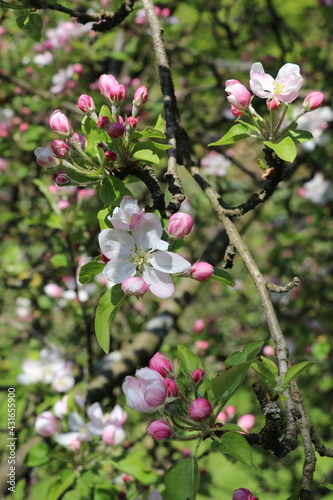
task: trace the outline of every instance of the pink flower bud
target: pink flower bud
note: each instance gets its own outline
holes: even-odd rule
[[[43,147],[39,147],[34,150],[34,155],[35,153],[37,163],[42,167],[47,167],[45,168],[51,169],[55,168],[59,163],[59,160],[55,157],[52,149],[49,146],[44,148]]]
[[[150,359],[149,364],[149,368],[150,368],[156,371],[163,377],[167,377],[167,375],[173,371],[173,367],[171,362],[162,354],[158,352]]]
[[[233,495],[232,500],[259,500],[257,497],[253,496],[251,492],[248,489],[244,488],[240,488],[236,490],[235,490]]]
[[[59,171],[55,173],[54,172],[53,178],[54,182],[60,187],[70,183],[71,182],[71,178],[63,171]]]
[[[189,271],[190,277],[198,281],[203,282],[207,280],[211,277],[214,272],[214,269],[212,265],[208,263],[198,261],[191,267]]]
[[[194,383],[197,384],[201,383],[205,375],[203,370],[199,368],[196,368],[191,374],[191,378]]]
[[[107,131],[108,135],[113,139],[115,139],[119,138],[123,135],[125,131],[125,126],[118,122],[114,122],[116,123],[111,123]]]
[[[255,416],[251,414],[245,414],[238,419],[237,424],[238,425],[246,432],[249,432],[251,429],[255,424]]]
[[[231,111],[233,115],[237,118],[243,114],[243,111],[240,110],[235,107],[236,106],[231,105]]]
[[[52,130],[62,136],[67,137],[73,134],[73,129],[71,124],[70,121],[65,114],[64,114],[59,110],[55,110],[51,115],[49,120],[49,124]]]
[[[280,106],[280,101],[274,98],[267,100],[267,106],[270,111],[276,111]]]
[[[127,90],[125,86],[121,84],[117,84],[110,89],[109,93],[109,97],[111,101],[119,103],[125,100],[127,96]]]
[[[134,95],[133,104],[134,102],[137,108],[141,107],[148,99],[148,91],[147,87],[143,86],[141,86],[135,91]]]
[[[45,411],[37,416],[35,422],[35,429],[37,433],[43,436],[51,436],[59,431],[59,423],[56,417],[49,411]]]
[[[175,397],[178,395],[179,391],[179,389],[176,383],[173,379],[169,378],[165,378],[164,381],[166,388],[168,397]]]
[[[168,222],[167,230],[169,235],[175,238],[182,238],[186,236],[191,232],[194,222],[191,216],[185,213],[177,212],[171,216]]]
[[[136,378],[129,376],[127,376],[122,386],[123,391],[126,397],[127,405],[134,410],[142,412],[150,412],[156,410],[159,406],[163,405],[167,396],[166,388],[164,384],[164,379],[158,372],[149,368],[143,368],[136,371]]]
[[[263,354],[266,356],[274,356],[275,352],[273,347],[269,345],[265,345],[263,348]]]
[[[135,117],[131,116],[127,118],[126,119],[126,125],[127,125],[131,128],[133,129],[136,128],[137,124],[137,119]]]
[[[250,104],[251,100],[251,95],[244,85],[242,85],[239,81],[235,80],[227,80],[226,83],[225,89],[228,95],[227,99],[235,108],[239,110],[243,110],[247,108]]]
[[[111,123],[108,117],[106,116],[101,116],[98,120],[97,125],[104,130],[107,130]]]
[[[314,110],[318,108],[322,105],[323,102],[325,97],[323,93],[318,91],[311,91],[305,98],[303,102],[303,107],[307,110],[305,111],[310,111]]]
[[[149,289],[149,285],[144,281],[142,277],[129,277],[125,279],[121,285],[121,287],[124,293],[129,296],[133,295],[138,298],[143,296]]]
[[[58,298],[62,297],[64,291],[59,285],[52,283],[50,283],[44,287],[44,291],[46,294],[47,295],[52,298]]]
[[[53,140],[51,144],[51,148],[55,156],[59,158],[65,158],[67,155],[69,151],[69,147],[64,141],[60,140]]]
[[[210,403],[207,399],[203,398],[199,398],[195,400],[194,400],[191,405],[190,405],[188,410],[190,417],[194,420],[199,422],[205,420],[211,416],[212,411],[212,407]]]
[[[108,150],[110,151],[105,151],[105,157],[106,157],[108,161],[113,162],[117,159],[117,153],[114,152],[114,151]]]
[[[83,94],[79,97],[78,102],[78,106],[80,110],[87,114],[90,114],[95,111],[95,105],[94,101],[92,97],[86,94]]]
[[[166,440],[167,439],[171,437],[173,433],[169,425],[165,422],[161,420],[157,420],[155,421],[154,421],[148,426],[147,431],[152,437],[158,441]]]
[[[116,78],[111,75],[108,75],[104,74],[100,76],[99,81],[99,85],[100,93],[107,98],[110,98],[110,92],[112,88],[116,85],[118,85],[118,80],[117,82]]]
[[[227,407],[226,405],[225,412],[230,419],[234,417],[236,413],[236,409],[235,406],[231,405],[228,405]]]
[[[84,136],[86,135],[74,133],[72,137],[78,144],[83,151],[85,150],[88,144],[87,138]]]
[[[206,328],[206,324],[204,320],[199,318],[195,320],[193,328],[193,332],[196,334],[200,333]]]

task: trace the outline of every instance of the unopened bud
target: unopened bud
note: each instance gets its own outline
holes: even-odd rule
[[[55,156],[59,158],[65,158],[67,155],[69,151],[69,147],[64,141],[60,140],[53,140],[51,144],[51,148]]]
[[[188,410],[190,417],[194,420],[199,422],[208,419],[211,415],[212,411],[212,407],[209,401],[205,398],[199,398],[195,400],[194,400],[190,406]]]
[[[185,213],[177,212],[171,216],[168,222],[167,230],[169,235],[175,238],[182,238],[188,235],[191,231],[193,227],[193,223],[194,223],[193,219],[190,215]]]
[[[123,282],[121,286],[122,290],[125,294],[129,296],[133,295],[138,298],[143,296],[149,289],[149,285],[140,277],[127,277]]]
[[[179,389],[176,383],[173,379],[169,378],[165,378],[164,381],[166,388],[168,397],[175,397],[178,395],[179,391]]]
[[[214,272],[214,269],[212,265],[208,263],[198,261],[192,266],[188,272],[189,272],[190,277],[198,281],[203,282],[207,280],[211,277]]]
[[[322,105],[323,102],[325,97],[323,93],[318,91],[311,91],[305,98],[303,103],[303,107],[307,110],[305,111],[310,111],[314,110],[318,108]]]
[[[70,183],[71,182],[71,178],[63,171],[57,171],[53,176],[54,182],[60,187]]]
[[[114,122],[116,123],[111,123],[107,131],[108,135],[113,139],[115,139],[119,138],[124,134],[125,130],[125,129],[124,125],[118,122]]]
[[[94,101],[92,97],[86,94],[83,94],[79,97],[78,102],[78,106],[80,109],[82,111],[87,114],[90,114],[94,112],[95,110],[95,106]]]
[[[156,420],[151,423],[148,428],[147,431],[153,438],[159,441],[165,440],[171,437],[173,433],[169,425],[165,422],[161,420]]]
[[[57,110],[52,113],[50,117],[49,124],[52,130],[60,135],[64,136],[65,137],[71,136],[73,133],[73,129],[71,124],[70,121],[65,114],[64,114],[59,110]]]
[[[101,116],[98,120],[97,125],[104,130],[107,130],[111,123],[108,117],[106,116]]]
[[[117,158],[117,153],[113,152],[115,151],[108,150],[110,151],[105,151],[105,156],[109,162],[114,162]]]
[[[149,364],[149,368],[150,368],[156,371],[162,375],[162,377],[166,377],[168,373],[172,373],[173,369],[172,363],[162,354],[158,352],[150,359]]]
[[[194,383],[197,384],[201,383],[205,375],[203,370],[199,368],[196,368],[191,374],[191,378]]]

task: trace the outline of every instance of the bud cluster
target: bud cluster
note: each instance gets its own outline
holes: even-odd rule
[[[106,176],[115,174],[118,169],[123,171],[128,167],[137,167],[141,165],[139,161],[132,159],[134,146],[138,141],[134,134],[138,121],[137,116],[141,108],[148,99],[148,89],[144,86],[140,86],[134,93],[131,116],[120,116],[120,109],[127,98],[128,92],[125,86],[119,83],[114,76],[104,74],[99,77],[99,91],[108,103],[102,107],[100,112],[97,116],[95,103],[92,97],[86,94],[79,96],[77,104],[79,109],[86,114],[82,121],[82,125],[85,135],[80,135],[74,132],[73,126],[69,118],[59,110],[54,111],[49,118],[49,124],[52,131],[62,138],[53,140],[50,146],[36,148],[34,152],[39,165],[52,171],[55,182],[59,185],[70,184],[88,185],[96,183]],[[96,147],[103,151],[96,155]]]

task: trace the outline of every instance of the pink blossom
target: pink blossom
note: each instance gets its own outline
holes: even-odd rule
[[[303,102],[303,106],[307,111],[311,111],[316,109],[320,107],[321,106],[323,102],[325,97],[323,93],[321,92],[315,91],[311,91],[305,98]]]
[[[248,489],[244,488],[240,488],[236,490],[235,490],[233,495],[232,500],[258,500],[258,498],[254,496],[253,495]]]
[[[198,349],[202,349],[205,350],[209,348],[209,342],[205,340],[197,340],[196,342],[195,340],[195,345]]]
[[[172,373],[173,369],[172,363],[162,354],[158,352],[150,359],[149,364],[149,368],[154,370],[158,372],[162,377],[167,377],[168,374]]]
[[[52,298],[58,298],[62,296],[64,290],[58,285],[54,283],[49,283],[51,284],[47,284],[44,288],[44,292],[47,293],[45,294]]]
[[[203,370],[199,368],[196,368],[191,374],[191,378],[194,383],[197,384],[201,383],[205,375]]]
[[[229,419],[233,418],[234,417],[236,413],[236,409],[235,406],[231,405],[229,405],[225,407],[225,411]]]
[[[205,174],[217,176],[225,176],[228,170],[231,165],[231,161],[223,155],[215,151],[210,151],[206,156],[202,158],[201,162],[201,166],[205,168]]]
[[[113,227],[117,229],[121,229],[126,231],[131,229],[138,217],[144,214],[145,212],[144,210],[140,211],[137,200],[136,200],[131,196],[125,195],[120,204],[120,206],[115,208],[111,216],[107,216],[108,220],[112,223]]]
[[[298,190],[298,194],[302,197],[311,201],[311,202],[323,205],[329,201],[333,199],[333,189],[332,184],[329,180],[325,179],[323,174],[320,172],[316,172],[314,176],[311,180],[306,182],[303,187]]]
[[[52,113],[50,117],[49,124],[52,130],[60,135],[67,137],[73,134],[73,130],[70,122],[66,115],[61,112],[60,110],[57,110]]]
[[[198,398],[193,401],[189,407],[188,411],[191,418],[192,419],[199,422],[205,420],[211,416],[212,411],[212,407],[209,401],[205,398]]]
[[[198,334],[199,333],[203,331],[206,327],[206,324],[204,320],[199,318],[195,320],[193,328],[194,333]]]
[[[255,424],[255,416],[251,414],[245,414],[238,419],[237,423],[246,433],[250,431],[250,430]]]
[[[49,411],[45,411],[37,416],[35,422],[35,429],[37,433],[41,435],[46,437],[51,436],[55,434],[59,431],[59,422],[55,416]]]
[[[51,148],[55,156],[59,158],[65,158],[69,152],[69,147],[64,141],[55,139],[57,140],[53,140],[51,144]]]
[[[212,265],[208,263],[204,262],[197,261],[189,270],[189,274],[191,278],[195,279],[197,281],[203,282],[207,280],[211,277],[214,272],[214,269]]]
[[[147,87],[143,86],[141,86],[135,91],[133,101],[135,103],[136,107],[139,107],[143,105],[148,99],[148,91]]]
[[[107,130],[108,135],[113,139],[117,139],[124,135],[125,131],[125,129],[124,125],[118,122],[113,122],[115,123],[111,123]]]
[[[118,80],[117,82],[116,78],[111,75],[108,75],[104,74],[100,76],[99,81],[99,88],[102,95],[109,99],[110,99],[110,93],[112,88],[116,85],[118,85]]]
[[[98,118],[98,123],[97,121],[98,127],[99,127],[103,129],[103,130],[107,130],[111,123],[108,117],[106,116],[102,116]]]
[[[126,434],[122,427],[127,418],[127,414],[119,405],[115,405],[110,414],[103,414],[102,408],[98,402],[97,402],[88,407],[87,414],[90,420],[88,427],[90,434],[101,435],[103,441],[109,445],[118,445],[124,441]]]
[[[80,447],[81,442],[86,442],[92,440],[92,435],[89,431],[88,425],[83,419],[77,412],[72,412],[68,418],[68,422],[69,432],[55,435],[55,441],[61,445],[69,447],[73,449],[73,451],[77,451]]]
[[[105,151],[105,155],[106,159],[110,162],[114,162],[117,158],[118,156],[116,152],[109,150],[107,151]]]
[[[163,405],[167,396],[166,388],[165,386],[163,377],[157,372],[149,368],[143,368],[135,371],[136,378],[127,376],[122,386],[123,391],[126,397],[128,406],[134,410],[142,412],[150,412],[156,410],[159,406]]]
[[[48,146],[44,148],[43,147],[39,147],[34,150],[34,155],[35,153],[37,163],[42,167],[47,167],[45,168],[51,169],[55,168],[59,163],[59,161],[54,155],[52,148]]]
[[[167,229],[169,235],[175,238],[182,238],[188,235],[191,231],[193,227],[194,222],[192,217],[186,213],[178,212],[173,214],[170,218],[168,222]]]
[[[267,100],[267,106],[270,111],[275,111],[279,108],[281,103],[280,102],[278,99],[274,98],[272,99]]]
[[[124,295],[132,296],[132,295],[138,298],[143,296],[149,289],[149,285],[144,281],[142,277],[129,277],[125,279],[121,285],[122,291],[126,294]]]
[[[288,63],[281,67],[275,80],[271,75],[265,73],[262,64],[257,62],[252,65],[250,73],[250,86],[253,93],[262,98],[275,98],[282,102],[289,103],[295,100],[299,94],[299,90],[303,83],[303,79],[301,75],[299,65]]]
[[[83,94],[79,97],[78,101],[78,105],[79,109],[83,111],[85,113],[90,114],[94,112],[95,110],[95,105],[94,101],[92,97],[86,94]]]
[[[131,116],[129,117],[127,117],[125,122],[127,130],[128,129],[132,129],[136,128],[138,120],[135,117]]]
[[[166,440],[167,439],[171,437],[173,433],[169,425],[165,422],[161,420],[157,420],[155,421],[154,421],[148,426],[147,431],[152,437],[158,441]]]
[[[269,345],[265,345],[263,348],[263,354],[266,356],[274,356],[274,349],[273,347]]]
[[[119,103],[125,100],[127,96],[127,90],[125,86],[121,84],[117,84],[113,86],[112,86],[109,91],[109,99],[113,102]]]
[[[164,380],[165,386],[167,390],[167,396],[170,397],[175,397],[178,395],[179,391],[179,389],[176,383],[173,379],[169,378],[165,378]]]
[[[231,105],[235,107],[238,110],[245,110],[250,104],[252,96],[245,86],[241,84],[238,80],[227,80],[226,83],[225,89],[228,95],[227,99]]]

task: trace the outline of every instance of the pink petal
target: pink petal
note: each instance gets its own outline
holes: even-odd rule
[[[150,286],[150,291],[156,296],[162,299],[166,299],[172,296],[174,292],[174,286],[170,275],[154,269],[150,267],[146,266],[143,272],[143,278]]]

